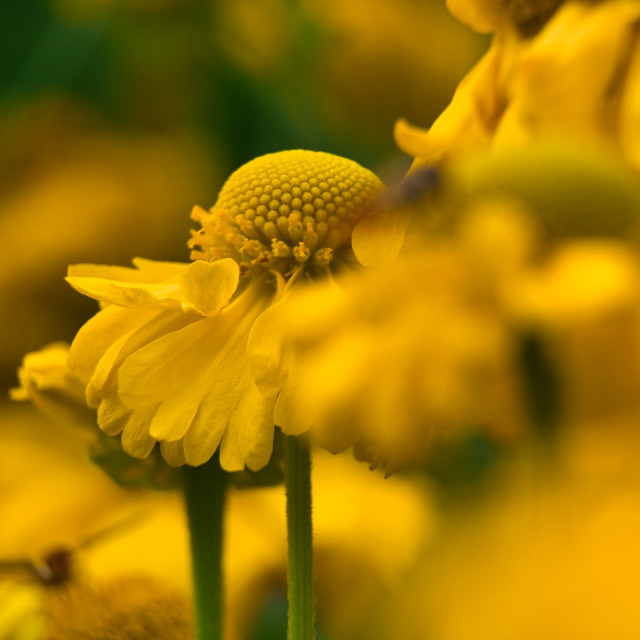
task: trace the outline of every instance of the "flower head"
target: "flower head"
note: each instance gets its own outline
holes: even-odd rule
[[[350,246],[352,230],[382,191],[382,184],[376,176],[353,161],[326,153],[301,150],[293,150],[265,155],[248,162],[230,176],[220,192],[216,203],[209,213],[196,206],[191,216],[203,225],[200,230],[191,232],[192,259],[215,260],[231,256],[240,266],[242,276],[264,268],[287,275],[304,265],[310,271],[324,268],[332,262],[336,251]]]
[[[122,448],[132,456],[145,458],[159,441],[163,457],[173,466],[203,464],[220,448],[221,465],[228,471],[263,468],[269,460],[273,442],[275,393],[264,394],[255,386],[246,349],[254,323],[303,272],[311,278],[324,274],[332,262],[351,259],[350,236],[353,228],[369,209],[384,187],[375,175],[351,161],[324,153],[305,151],[288,151],[256,158],[232,174],[209,213],[196,207],[193,217],[203,225],[191,238],[193,264],[164,263],[135,259],[135,269],[81,265],[70,268],[68,282],[79,291],[100,301],[105,307],[80,330],[71,347],[70,367],[86,386],[88,403],[98,409],[98,424],[109,435],[122,434]]]

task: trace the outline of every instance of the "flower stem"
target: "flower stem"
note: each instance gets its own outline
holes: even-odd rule
[[[288,640],[311,640],[315,638],[314,622],[315,608],[313,588],[313,560],[311,504],[311,460],[308,440],[302,436],[285,436],[285,484],[287,504],[288,562]]]
[[[193,570],[197,640],[222,640],[222,556],[224,493],[224,472],[220,466],[218,454],[199,467],[184,466],[184,489],[190,533]]]

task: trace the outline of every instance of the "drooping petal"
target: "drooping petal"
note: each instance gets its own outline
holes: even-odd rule
[[[69,361],[70,370],[87,384],[87,400],[90,406],[96,406],[100,400],[111,393],[115,393],[117,384],[116,372],[127,356],[160,335],[180,329],[202,316],[192,313],[186,314],[177,310],[142,309],[133,311],[114,306],[110,306],[97,314],[82,327],[71,346]]]
[[[502,58],[505,52],[496,40],[485,55],[460,83],[449,105],[428,130],[421,137],[417,128],[408,126],[400,120],[394,132],[398,147],[416,158],[413,168],[435,164],[447,153],[453,150],[466,149],[489,143],[505,107],[506,99],[498,79],[501,72]]]
[[[253,470],[259,470],[267,464],[271,456],[273,446],[274,428],[274,408],[275,398],[264,398],[250,379],[246,378],[247,382],[237,407],[231,416],[228,426],[222,438],[220,458],[221,466],[228,471],[240,471],[246,466]]]
[[[273,403],[263,398],[252,382],[247,354],[247,346],[250,324],[228,335],[224,344],[214,332],[207,349],[211,355],[209,364],[203,372],[203,385],[206,391],[197,414],[184,438],[185,458],[189,464],[198,465],[209,459],[220,443],[220,438],[231,438],[221,451],[221,465],[228,471],[240,470],[244,468],[255,445],[260,452],[259,459],[267,462],[271,451],[273,424]],[[253,442],[258,435],[263,436],[258,443]],[[265,425],[265,414],[268,414],[268,424]],[[247,434],[253,434],[248,438],[243,436]],[[266,459],[263,453],[267,449]]]
[[[164,441],[160,442],[160,449],[162,457],[171,467],[180,467],[186,464],[183,449],[183,443],[181,439],[180,441]]]
[[[133,408],[164,400],[178,389],[188,387],[194,395],[198,394],[198,383],[203,384],[200,380],[202,372],[215,354],[207,348],[210,343],[207,338],[216,327],[212,320],[202,319],[178,330],[162,335],[145,346],[138,349],[125,360],[119,371],[119,394],[125,404]]]
[[[303,405],[301,391],[301,378],[304,367],[302,361],[304,357],[303,353],[298,353],[295,358],[288,358],[287,376],[278,396],[274,411],[275,422],[286,435],[298,435],[310,429],[312,425],[312,417]]]
[[[597,6],[573,2],[563,6],[545,28],[520,55],[516,65],[510,89],[510,102],[496,133],[496,144],[525,140],[543,131],[548,134],[563,135],[578,134],[596,140],[605,132],[614,130],[616,121],[611,119],[619,99],[619,84],[623,77],[631,39],[634,35],[635,25],[640,15],[640,6],[635,2],[607,2]]]
[[[133,457],[143,459],[148,457],[156,443],[155,439],[151,437],[144,426],[153,412],[151,410],[143,416],[138,414],[135,419],[131,418],[125,425],[123,430],[121,439],[123,450]]]
[[[109,397],[102,400],[98,408],[98,423],[100,427],[107,435],[112,436],[118,435],[123,430],[126,423],[130,419],[131,410],[127,407],[116,397]]]
[[[149,433],[154,439],[174,441],[182,438],[190,426],[197,412],[202,399],[201,391],[194,389],[187,385],[181,392],[170,395],[161,403],[149,427]]]
[[[110,378],[113,378],[112,373],[114,369],[114,365],[120,355],[123,346],[130,337],[131,331],[112,343],[98,362],[92,376],[87,385],[86,393],[87,403],[90,407],[97,408],[101,400],[105,395],[105,388]]]
[[[254,323],[248,339],[248,349],[251,374],[258,388],[265,397],[274,396],[280,389],[284,380],[285,372],[282,365],[283,352],[282,343],[282,334],[279,330],[279,319],[281,312],[281,302],[273,305],[258,317]]]
[[[86,384],[92,377],[99,361],[104,355],[110,345],[127,333],[157,314],[158,310],[145,310],[135,315],[124,309],[112,305],[102,310],[82,326],[74,339],[69,351],[69,366],[73,373]]]
[[[206,462],[213,454],[219,445],[223,434],[228,424],[230,414],[235,406],[236,400],[235,396],[225,393],[221,395],[215,392],[209,394],[204,398],[194,419],[184,437],[183,446],[183,454],[186,462],[194,466]]]
[[[123,429],[122,444],[124,451],[133,457],[144,458],[149,455],[156,441],[149,436],[149,428],[152,420],[157,410],[157,406],[151,406],[141,410],[132,411]]]

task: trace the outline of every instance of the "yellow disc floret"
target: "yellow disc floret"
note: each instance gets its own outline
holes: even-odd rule
[[[231,175],[221,189],[216,203],[208,212],[196,206],[191,216],[203,227],[193,232],[189,245],[192,250],[191,258],[210,261],[230,257],[239,262],[243,275],[262,266],[286,275],[303,266],[310,270],[326,267],[332,260],[336,251],[350,248],[352,229],[371,208],[384,189],[382,183],[374,174],[353,161],[327,153],[302,150],[291,150],[261,156],[242,166]]]

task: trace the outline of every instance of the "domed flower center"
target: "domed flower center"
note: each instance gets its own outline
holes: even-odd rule
[[[229,177],[219,194],[217,202],[208,212],[196,206],[191,216],[203,227],[193,233],[189,244],[192,259],[216,260],[230,256],[239,263],[244,274],[258,267],[265,267],[286,274],[303,265],[308,268],[324,268],[331,262],[336,251],[350,248],[352,229],[384,190],[382,183],[374,174],[353,161],[327,153],[302,150],[291,150],[261,156],[242,166]]]

